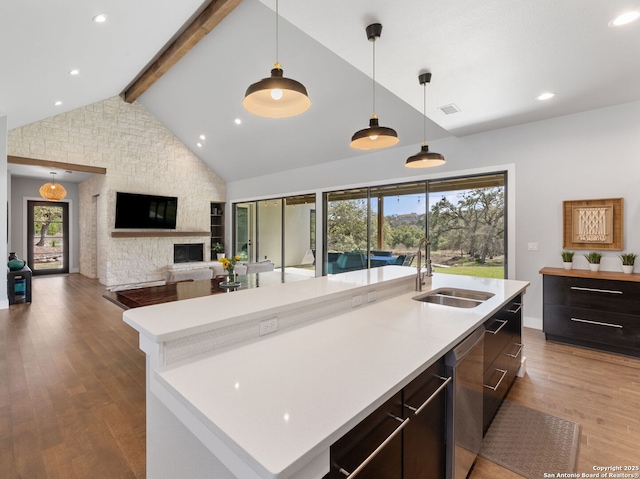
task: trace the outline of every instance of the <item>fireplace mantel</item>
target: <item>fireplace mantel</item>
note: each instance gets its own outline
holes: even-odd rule
[[[148,237],[196,237],[196,236],[209,238],[210,233],[207,231],[111,231],[111,237],[116,238],[125,238]]]

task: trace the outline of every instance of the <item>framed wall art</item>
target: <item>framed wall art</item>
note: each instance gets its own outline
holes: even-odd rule
[[[609,199],[563,201],[563,249],[612,250],[623,250],[623,198],[612,198]]]

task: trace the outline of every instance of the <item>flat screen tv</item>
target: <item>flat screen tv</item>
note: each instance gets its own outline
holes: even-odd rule
[[[115,229],[176,229],[177,206],[178,198],[161,196],[117,192],[116,203]]]

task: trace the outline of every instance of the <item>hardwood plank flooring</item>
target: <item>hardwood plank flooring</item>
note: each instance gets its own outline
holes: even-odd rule
[[[137,333],[122,321],[122,309],[103,298],[105,287],[78,274],[62,276],[33,278],[33,303],[11,305],[8,310],[0,310],[0,478],[32,479],[145,478],[145,357],[138,347]]]
[[[33,303],[12,305],[8,310],[0,310],[0,479],[103,478],[145,478],[145,357],[139,349],[137,333],[122,321],[122,309],[102,297],[105,289],[98,282],[77,274],[33,278]],[[582,424],[582,431],[578,473],[591,472],[594,465],[639,465],[640,456],[640,360],[545,341],[543,332],[525,328],[524,336],[527,375],[517,380],[509,395],[509,400]],[[480,458],[469,479],[520,479],[518,475]]]
[[[593,466],[639,466],[640,460],[640,359],[606,353],[545,341],[543,331],[525,328],[523,333],[524,354],[527,358],[526,376],[517,379],[509,394],[508,399],[528,407],[577,423],[582,426],[577,473],[594,473]],[[470,479],[516,479],[522,477],[480,458],[470,475]],[[555,474],[569,471],[548,471]]]

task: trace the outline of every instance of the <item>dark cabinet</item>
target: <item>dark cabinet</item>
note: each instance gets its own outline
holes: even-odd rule
[[[485,323],[484,348],[484,383],[483,406],[483,430],[485,434],[514,381],[520,367],[521,355],[523,346],[521,333],[522,325],[522,295],[518,295],[504,306]]]
[[[448,382],[444,376],[444,360],[439,360],[414,380],[332,445],[330,449],[331,469],[324,479],[340,479],[357,474],[357,479],[436,479],[445,477],[445,417],[446,407],[445,386]]]
[[[606,351],[640,357],[640,282],[637,275],[628,275],[612,273],[585,273],[593,277],[573,276],[578,272],[566,272],[568,276],[555,274],[546,274],[543,268],[543,329],[547,339]],[[553,268],[547,271],[557,273]],[[604,279],[605,276],[617,279]]]
[[[439,361],[404,388],[404,397],[405,415],[411,418],[411,421],[404,430],[403,470],[405,479],[421,479],[444,478],[446,467],[445,421],[446,401],[444,370],[444,361]]]

